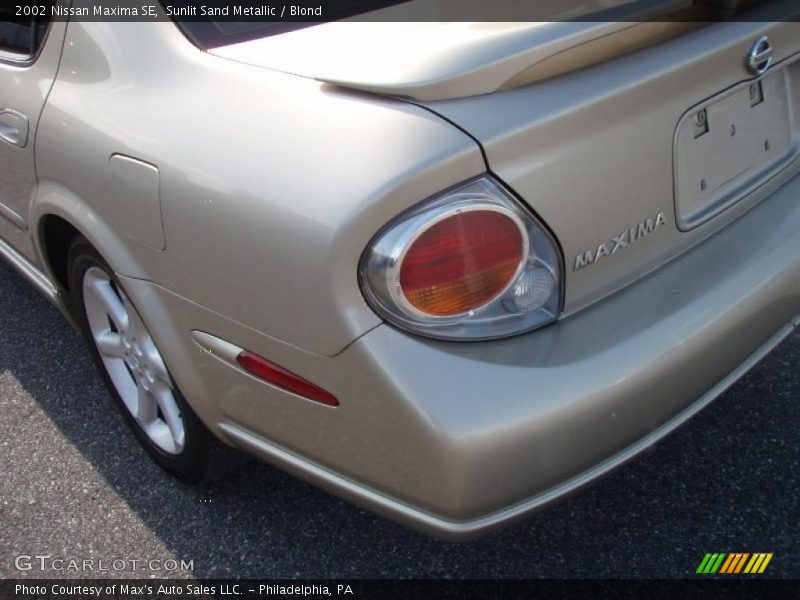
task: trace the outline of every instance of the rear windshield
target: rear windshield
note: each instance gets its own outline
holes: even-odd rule
[[[172,12],[171,18],[195,44],[204,49],[209,49],[279,34],[323,23],[355,16],[390,6],[404,3],[410,0],[325,0],[323,15],[318,16],[310,12],[297,16],[284,14],[245,16],[230,14],[222,16],[218,15],[210,16],[201,14],[197,7],[195,0],[162,0],[163,4]],[[282,5],[273,6],[277,11],[281,11]],[[213,0],[205,5],[211,7],[215,6]],[[225,6],[226,2],[218,5]]]

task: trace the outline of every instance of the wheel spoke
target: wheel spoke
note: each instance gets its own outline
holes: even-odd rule
[[[152,393],[158,405],[170,431],[173,439],[178,447],[183,446],[184,430],[183,423],[180,411],[170,388],[165,385],[158,383],[153,388]]]
[[[161,382],[167,386],[171,387],[171,384],[167,370],[162,358],[156,349],[154,345],[151,344],[146,353],[145,357],[152,370],[153,374],[157,380]]]
[[[95,340],[100,353],[111,358],[124,358],[125,349],[121,337],[118,333],[108,330],[95,336]]]
[[[140,338],[149,335],[146,328],[139,318],[138,314],[133,307],[127,297],[123,294],[121,294],[123,305],[127,315],[128,314],[129,332],[133,337]]]
[[[129,316],[125,306],[113,289],[109,281],[104,281],[100,279],[93,279],[90,284],[90,288],[96,297],[101,303],[116,327],[121,332],[126,332],[129,326]]]
[[[157,404],[153,396],[141,386],[138,386],[138,399],[136,417],[143,426],[149,425],[157,419]]]

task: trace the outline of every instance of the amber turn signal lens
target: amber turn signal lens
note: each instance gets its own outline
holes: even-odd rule
[[[525,257],[525,248],[521,227],[509,216],[494,210],[476,210],[459,212],[434,224],[417,237],[405,253],[400,269],[400,286],[407,301],[418,311],[433,316],[454,316],[482,307],[498,296],[511,282]]]

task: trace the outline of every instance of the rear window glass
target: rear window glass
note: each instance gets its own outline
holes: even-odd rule
[[[36,54],[40,45],[44,38],[48,23],[49,7],[45,4],[44,16],[32,15],[25,16],[17,14],[18,10],[16,6],[3,3],[0,6],[0,52],[16,55],[27,58]]]
[[[0,20],[0,50],[15,54],[29,55],[32,47],[31,40],[32,23],[19,23],[8,21]]]

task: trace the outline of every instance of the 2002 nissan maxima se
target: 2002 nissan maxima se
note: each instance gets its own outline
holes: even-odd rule
[[[363,23],[336,22],[294,29],[207,23],[4,20],[0,30],[0,252],[81,329],[104,380],[137,438],[159,465],[179,477],[194,481],[223,470],[238,448],[408,525],[450,538],[466,537],[503,524],[602,475],[671,431],[709,403],[793,330],[800,312],[800,92],[800,27],[794,22],[763,22],[757,15],[745,22]]]

